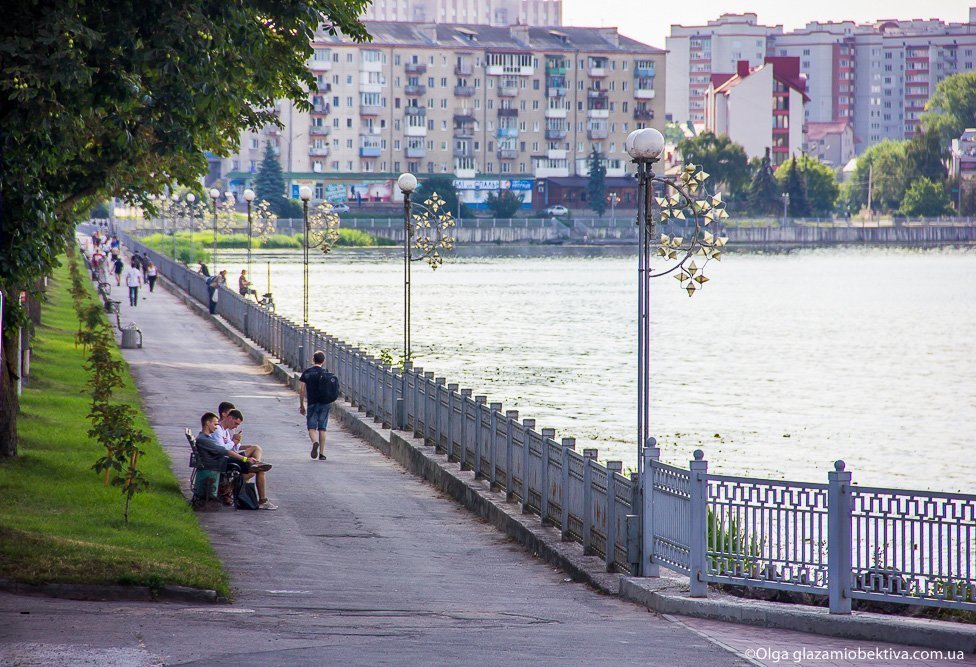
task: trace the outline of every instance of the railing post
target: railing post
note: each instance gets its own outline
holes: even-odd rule
[[[607,488],[606,493],[607,497],[606,510],[606,534],[605,557],[606,570],[610,573],[614,569],[616,550],[617,524],[616,519],[616,474],[622,471],[622,461],[611,460],[606,462],[607,472]]]
[[[484,477],[482,470],[482,463],[484,444],[483,414],[486,410],[487,396],[483,395],[478,395],[474,397],[475,401],[475,460],[472,467],[475,475],[475,479],[480,479]]]
[[[540,477],[541,481],[540,486],[540,516],[543,524],[550,523],[549,518],[549,482],[550,478],[549,469],[549,441],[555,439],[555,429],[551,428],[542,428],[542,449]]]
[[[584,554],[592,554],[592,548],[593,504],[592,491],[592,468],[598,456],[598,449],[583,449],[584,463],[584,483],[583,496],[584,500],[583,523],[583,540]]]
[[[690,464],[690,538],[689,542],[690,552],[690,597],[707,597],[707,584],[705,580],[707,534],[707,494],[708,490],[707,475],[707,464],[702,450],[695,450],[694,459]]]
[[[641,481],[642,491],[642,503],[641,512],[642,520],[641,569],[639,576],[660,577],[660,566],[654,559],[654,466],[660,459],[660,450],[657,446],[656,438],[648,437],[643,452],[644,459],[643,470],[643,477]]]
[[[447,416],[443,423],[446,434],[446,442],[447,456],[449,461],[456,460],[464,460],[455,455],[453,439],[454,408],[454,404],[458,394],[459,384],[450,382],[447,386]]]
[[[459,450],[459,464],[461,470],[470,470],[472,467],[468,459],[466,443],[467,429],[467,416],[472,394],[472,389],[460,389],[460,424],[458,430]]]
[[[835,470],[828,472],[828,554],[828,586],[829,610],[831,614],[850,614],[852,606],[851,595],[852,556],[851,472],[845,470],[845,461],[839,460],[834,463]]]
[[[494,402],[489,404],[490,416],[490,426],[489,455],[490,469],[488,477],[491,490],[498,490],[497,470],[498,468],[498,452],[497,439],[498,419],[501,414],[502,407],[501,403]]]
[[[514,448],[514,439],[513,437],[519,414],[517,410],[507,410],[506,415],[507,420],[506,427],[506,500],[511,501],[514,497],[514,476],[513,472]]]
[[[446,422],[442,414],[442,404],[441,395],[447,384],[447,379],[443,377],[434,378],[436,383],[434,395],[435,399],[434,414],[435,412],[434,423],[435,429],[433,434],[435,454],[439,451],[440,447],[441,438],[443,431],[443,426]],[[448,457],[450,460],[450,448],[448,448]],[[450,402],[450,393],[448,396],[448,402]]]
[[[423,373],[424,385],[424,430],[422,436],[425,445],[432,444],[428,441],[432,438],[431,433],[433,432],[431,424],[431,419],[436,417],[436,409],[431,416],[431,393],[433,392],[436,398],[437,394],[436,386],[433,381],[435,372],[429,371]],[[434,448],[436,453],[436,442]]]
[[[575,449],[575,438],[562,438],[561,442],[562,446],[561,455],[561,494],[559,499],[561,512],[560,523],[561,538],[564,542],[570,540],[569,518],[570,514],[569,509],[569,491],[570,477],[569,470],[571,458],[569,452]]]
[[[530,452],[530,439],[529,432],[534,428],[536,423],[535,419],[523,419],[522,422],[522,455],[523,459],[522,472],[521,509],[522,513],[530,513],[529,503],[530,489],[530,462],[531,457]]]

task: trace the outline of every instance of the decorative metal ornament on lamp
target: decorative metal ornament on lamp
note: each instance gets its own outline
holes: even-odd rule
[[[454,238],[447,232],[455,226],[455,221],[450,211],[445,208],[445,201],[435,192],[422,203],[413,202],[411,196],[418,184],[417,178],[411,173],[402,173],[397,180],[397,184],[404,197],[404,330],[403,357],[404,364],[411,361],[410,319],[411,315],[411,261],[426,260],[432,270],[436,270],[443,262],[441,251],[453,250]]]

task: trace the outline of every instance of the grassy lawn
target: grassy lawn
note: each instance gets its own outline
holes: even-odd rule
[[[21,396],[18,457],[0,461],[0,494],[5,502],[0,507],[0,577],[27,583],[70,583],[144,585],[155,587],[168,583],[218,591],[221,596],[229,596],[228,578],[181,491],[172,470],[141,409],[139,396],[126,370],[127,387],[116,391],[115,400],[131,404],[140,412],[136,425],[152,438],[138,464],[151,485],[132,499],[129,524],[123,522],[124,499],[119,487],[103,485],[103,478],[91,468],[102,452],[87,435],[90,398],[87,393],[83,351],[73,343],[78,324],[69,292],[70,280],[67,264],[56,270],[48,290],[49,301],[44,306],[32,358],[30,385]]]

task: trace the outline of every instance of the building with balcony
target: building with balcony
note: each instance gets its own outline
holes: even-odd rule
[[[562,0],[378,0],[369,4],[362,17],[368,21],[398,21],[428,23],[459,23],[505,27],[511,25],[562,26]]]
[[[306,185],[341,200],[341,183],[349,183],[366,202],[398,197],[393,181],[400,172],[410,170],[422,178],[424,174],[452,174],[458,179],[483,179],[500,183],[530,182],[537,177],[586,176],[586,158],[594,149],[605,156],[609,175],[623,176],[629,161],[622,144],[631,130],[651,125],[664,129],[664,51],[624,37],[614,28],[535,27],[527,24],[502,27],[472,24],[372,22],[366,25],[374,40],[366,45],[322,32],[313,41],[316,88],[310,95],[312,112],[304,112],[283,101],[279,118],[286,127],[275,135],[259,133],[260,143],[268,139],[278,148],[287,180],[293,185]],[[477,205],[487,194],[482,188],[462,188],[466,203]],[[236,168],[221,167],[242,183],[251,176],[239,159]],[[328,155],[312,155],[308,148],[328,145]],[[532,187],[524,191],[527,205],[532,202]]]

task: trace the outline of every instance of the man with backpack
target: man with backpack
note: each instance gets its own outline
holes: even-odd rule
[[[306,416],[308,434],[312,443],[311,458],[326,461],[325,448],[327,424],[331,405],[339,396],[339,386],[337,377],[323,368],[325,355],[321,350],[313,353],[313,366],[304,370],[300,378],[299,413]],[[307,411],[305,405],[307,396],[308,406]]]

